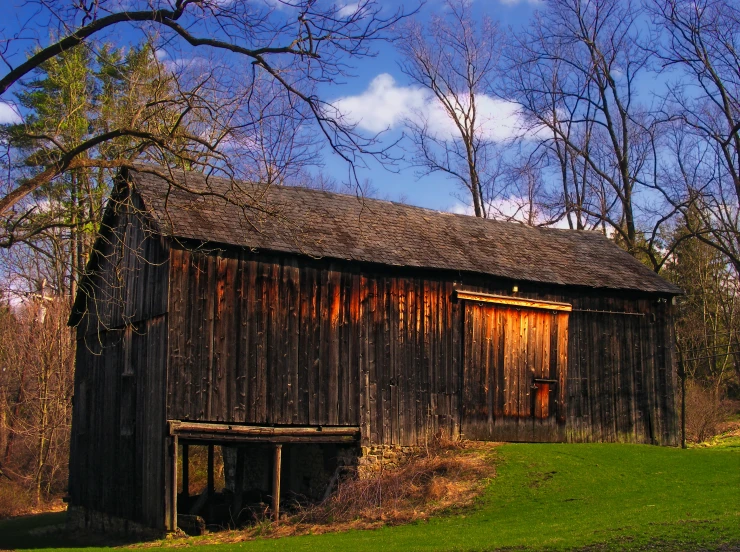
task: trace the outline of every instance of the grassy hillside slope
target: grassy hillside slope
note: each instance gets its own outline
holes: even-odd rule
[[[615,549],[655,547],[659,549],[684,550],[731,545],[740,547],[740,446],[685,450],[647,446],[608,444],[510,444],[496,449],[497,476],[473,509],[424,522],[375,530],[272,539],[208,546],[200,538],[175,542],[194,550],[293,550],[348,551],[406,550],[410,551],[487,550],[516,547],[528,550],[594,547]],[[28,546],[60,546],[60,539],[39,542],[29,539]]]

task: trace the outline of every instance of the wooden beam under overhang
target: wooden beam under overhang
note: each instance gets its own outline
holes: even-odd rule
[[[568,312],[572,311],[572,305],[567,303],[536,300],[507,296],[496,295],[469,291],[455,290],[454,294],[457,299],[496,304],[516,308],[527,308],[542,309]]]
[[[184,440],[208,442],[247,442],[280,444],[291,443],[352,443],[360,440],[360,428],[356,426],[299,426],[281,427],[249,426],[169,420],[169,434]]]

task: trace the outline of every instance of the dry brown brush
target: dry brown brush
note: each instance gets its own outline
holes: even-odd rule
[[[718,390],[712,386],[705,386],[694,380],[688,380],[686,386],[686,437],[690,442],[701,443],[720,433],[720,426],[727,420],[730,410],[727,403],[722,401]]]
[[[73,387],[73,345],[72,334],[66,323],[68,316],[68,303],[54,298],[39,296],[14,309],[0,305],[0,518],[50,506],[64,493],[68,475],[69,428]]]
[[[418,519],[424,519],[437,512],[451,508],[468,506],[482,491],[488,479],[495,476],[495,469],[488,449],[478,446],[474,448],[446,446],[415,454],[398,467],[381,467],[378,471],[366,478],[352,478],[342,481],[333,495],[321,503],[310,507],[293,517],[295,522],[319,525],[356,523],[383,524],[403,523]]]

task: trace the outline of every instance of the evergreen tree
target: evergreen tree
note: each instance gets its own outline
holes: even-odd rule
[[[105,45],[98,48],[76,47],[42,64],[16,97],[28,114],[24,123],[9,126],[6,131],[10,145],[21,154],[20,178],[31,178],[41,172],[60,155],[101,134],[114,134],[121,129],[138,128],[155,136],[170,132],[180,111],[169,104],[175,79],[157,59],[150,43],[124,52]],[[105,199],[110,191],[116,169],[81,166],[67,171],[36,191],[23,205],[23,214],[12,219],[12,226],[5,229],[9,240],[25,245],[4,253],[5,269],[14,271],[16,277],[27,280],[23,288],[36,292],[44,281],[56,294],[73,298],[100,223]],[[155,142],[135,138],[125,133],[79,153],[78,159],[162,161]]]
[[[684,289],[685,295],[679,299],[676,321],[678,346],[684,359],[687,376],[706,386],[711,386],[721,395],[728,389],[733,393],[737,392],[740,381],[740,287],[734,267],[717,249],[692,236],[685,227],[679,226],[674,230],[672,238],[677,245],[663,275]]]

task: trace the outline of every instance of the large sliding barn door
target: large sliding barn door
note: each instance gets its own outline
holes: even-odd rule
[[[467,297],[459,292],[458,297],[464,299],[464,328],[462,432],[468,438],[522,441],[558,441],[564,439],[565,406],[565,385],[567,373],[568,305],[553,303],[528,301],[477,294]]]

